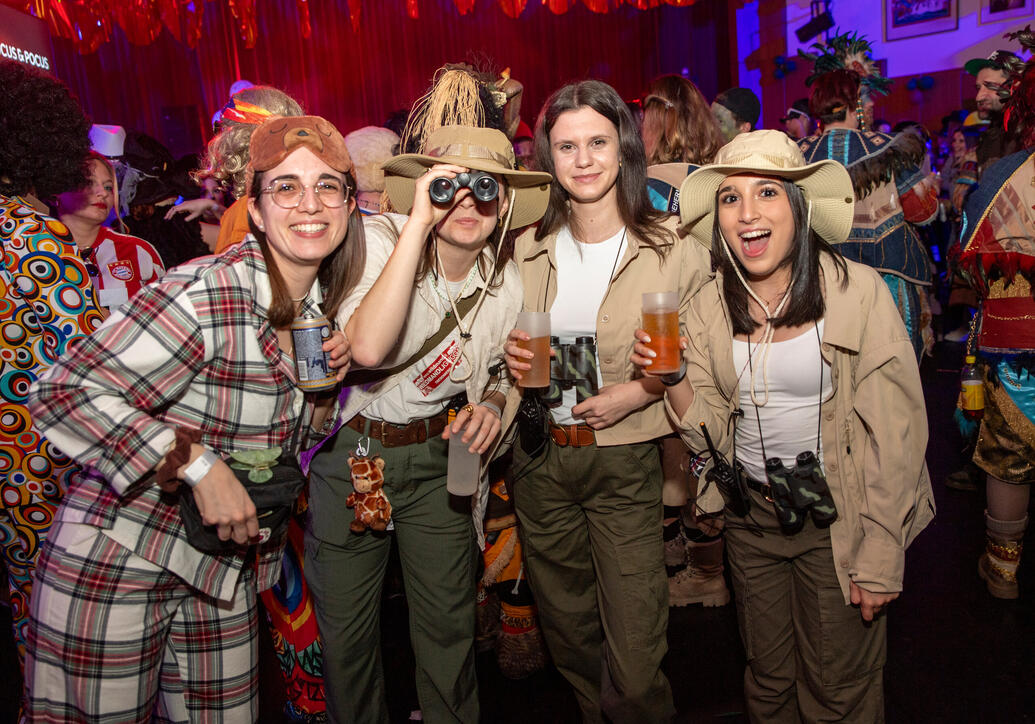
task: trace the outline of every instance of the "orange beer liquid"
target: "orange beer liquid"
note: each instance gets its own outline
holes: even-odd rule
[[[550,357],[549,336],[534,337],[527,341],[517,341],[518,347],[530,351],[535,355],[533,359],[527,360],[531,365],[533,369],[524,373],[519,383],[521,387],[526,388],[548,387],[550,382]]]
[[[649,370],[654,373],[665,374],[677,372],[680,366],[679,331],[677,310],[658,312],[643,312],[643,328],[651,338],[651,342],[647,346],[657,354]]]

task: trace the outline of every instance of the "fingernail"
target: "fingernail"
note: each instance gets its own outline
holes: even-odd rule
[[[645,334],[642,341],[646,343],[650,343],[652,341],[650,337],[648,337],[650,336]]]

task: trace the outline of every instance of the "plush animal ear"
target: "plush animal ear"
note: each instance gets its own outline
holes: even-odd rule
[[[347,460],[348,464],[350,468],[354,466],[354,465],[356,461],[355,457],[349,456]]]
[[[372,461],[375,464],[379,470],[383,470],[385,466],[385,462],[383,458],[379,455],[375,455]]]

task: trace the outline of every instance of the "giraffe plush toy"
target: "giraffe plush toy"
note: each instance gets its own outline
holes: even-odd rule
[[[391,505],[383,490],[383,470],[386,463],[378,454],[371,458],[350,456],[348,460],[354,492],[349,495],[346,500],[347,507],[354,508],[355,517],[348,526],[353,533],[362,533],[368,529],[380,532],[385,530],[391,518]]]

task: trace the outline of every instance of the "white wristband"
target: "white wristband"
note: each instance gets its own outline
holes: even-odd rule
[[[494,403],[488,400],[484,400],[479,403],[480,406],[484,406],[495,412],[498,418],[502,419],[502,411],[500,407]]]
[[[183,472],[181,479],[191,487],[196,487],[210,470],[215,463],[222,460],[217,454],[209,450],[205,450],[202,454],[191,463]]]

